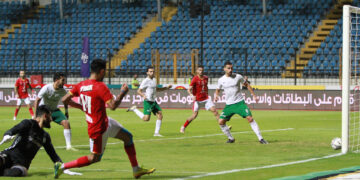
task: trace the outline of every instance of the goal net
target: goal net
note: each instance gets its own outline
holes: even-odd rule
[[[343,8],[343,36],[342,69],[342,153],[351,152],[359,152],[360,148],[360,87],[360,19],[360,8],[345,5]]]

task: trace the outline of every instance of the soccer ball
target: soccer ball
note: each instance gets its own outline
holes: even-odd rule
[[[332,139],[331,143],[331,147],[335,150],[337,150],[341,148],[341,138],[337,137],[333,139]]]

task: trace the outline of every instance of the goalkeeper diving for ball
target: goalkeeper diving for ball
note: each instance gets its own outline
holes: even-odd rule
[[[39,149],[43,146],[45,150],[51,159],[54,163],[61,162],[60,158],[57,154],[51,142],[50,135],[42,128],[51,128],[50,124],[52,120],[51,115],[51,111],[44,105],[40,105],[36,111],[36,115],[35,119],[26,119],[22,121],[9,130],[4,133],[4,137],[0,143],[0,145],[9,141],[15,139],[11,146],[6,149],[0,153],[0,176],[21,177],[26,175],[32,160],[33,160]],[[71,175],[80,175],[82,174],[69,171],[64,173]]]

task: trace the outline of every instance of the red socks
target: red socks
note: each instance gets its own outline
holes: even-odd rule
[[[15,111],[14,117],[17,117],[19,110],[17,107]]]
[[[77,168],[90,165],[91,164],[90,161],[89,161],[87,156],[82,156],[84,157],[81,157],[76,160],[66,163],[64,163],[64,169]]]
[[[186,121],[183,126],[186,128],[190,123],[190,121],[186,120]]]
[[[29,108],[29,111],[32,117],[34,116],[34,113],[32,108]]]
[[[134,144],[133,144],[129,146],[124,146],[126,152],[130,161],[132,167],[134,167],[138,166],[138,164],[136,156],[136,152]]]

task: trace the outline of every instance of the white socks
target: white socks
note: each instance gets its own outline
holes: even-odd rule
[[[162,120],[158,120],[156,121],[155,134],[158,134],[160,130],[161,126]]]
[[[234,140],[233,136],[231,134],[229,129],[227,125],[220,125],[220,127],[223,132],[228,138],[228,139],[233,140]]]
[[[66,147],[69,148],[67,147],[71,147],[71,130],[69,129],[64,129],[64,135],[66,143]]]
[[[145,115],[136,108],[132,111],[134,111],[137,116],[139,116],[142,120],[144,116]]]
[[[263,139],[263,138],[260,132],[258,125],[255,120],[254,120],[250,123],[251,127],[257,136],[259,140]]]

